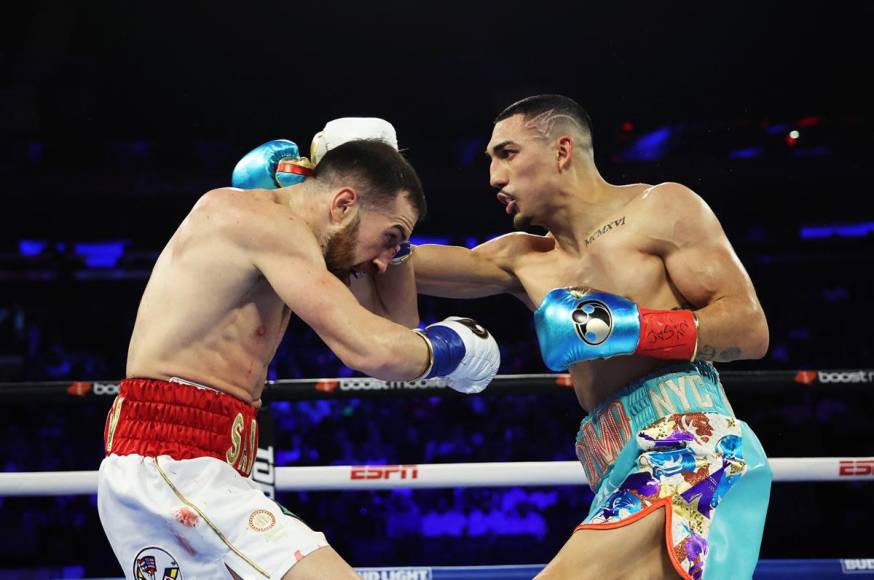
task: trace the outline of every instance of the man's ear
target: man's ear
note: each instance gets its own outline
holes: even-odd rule
[[[335,191],[331,199],[330,213],[332,222],[339,223],[344,221],[354,214],[359,204],[359,197],[357,193],[353,188],[345,187]]]
[[[559,171],[563,171],[568,169],[571,161],[576,144],[573,137],[569,135],[562,135],[556,140],[557,148],[556,153],[557,159],[557,163]]]

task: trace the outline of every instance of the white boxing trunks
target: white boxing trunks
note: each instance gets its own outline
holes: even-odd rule
[[[98,510],[103,527],[127,579],[147,580],[232,578],[228,570],[245,579],[280,578],[297,562],[316,549],[329,545],[324,537],[265,495],[249,477],[257,445],[257,427],[254,408],[227,394],[158,380],[123,380],[119,395],[108,415],[105,434],[107,455],[100,466],[98,485]]]

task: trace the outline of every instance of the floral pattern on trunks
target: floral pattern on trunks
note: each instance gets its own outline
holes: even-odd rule
[[[585,524],[601,524],[621,521],[645,509],[662,498],[669,498],[672,511],[671,526],[672,550],[678,562],[692,578],[701,579],[708,546],[707,538],[714,509],[731,487],[747,469],[742,453],[741,427],[737,420],[728,416],[709,413],[673,414],[660,419],[638,432],[637,443],[642,451],[635,467],[616,491],[607,497],[601,506],[586,520]]]

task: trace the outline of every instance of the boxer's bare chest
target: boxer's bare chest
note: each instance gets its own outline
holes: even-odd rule
[[[536,308],[552,288],[573,286],[593,288],[625,296],[640,304],[650,308],[669,309],[683,305],[683,299],[672,283],[657,248],[665,242],[653,240],[650,220],[658,218],[636,208],[633,203],[590,230],[579,244],[579,251],[568,252],[557,244],[553,247],[536,242],[516,259],[514,273],[522,284],[532,306]],[[570,370],[578,399],[583,408],[589,410],[631,380],[652,370],[662,362],[642,357],[618,357],[613,359],[591,361],[573,365]]]
[[[645,233],[645,224],[642,217],[630,210],[611,217],[589,232],[586,238],[580,245],[579,252],[568,252],[557,246],[549,251],[530,251],[519,257],[516,264],[515,273],[521,282],[532,304],[536,307],[550,290],[557,287],[579,286],[598,289],[622,295],[643,303],[651,303],[670,289],[663,260],[654,253]]]

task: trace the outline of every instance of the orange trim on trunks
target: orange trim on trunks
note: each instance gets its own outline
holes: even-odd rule
[[[685,580],[693,580],[687,571],[682,568],[673,550],[673,540],[671,536],[673,510],[670,496],[660,499],[644,509],[625,519],[619,521],[595,524],[580,524],[573,530],[575,531],[587,529],[595,530],[614,529],[624,527],[640,520],[654,512],[660,508],[665,508],[665,545],[670,560],[673,566],[680,576]]]

